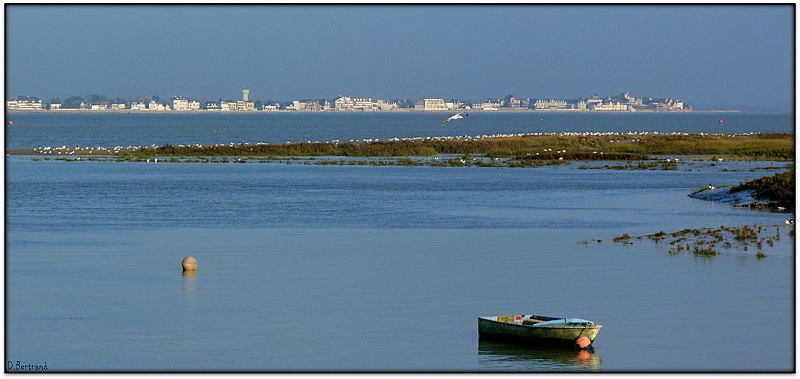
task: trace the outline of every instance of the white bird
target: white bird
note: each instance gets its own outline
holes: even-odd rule
[[[461,112],[447,118],[442,124],[443,125],[452,120],[460,119],[464,118],[464,116],[468,116],[468,113]]]

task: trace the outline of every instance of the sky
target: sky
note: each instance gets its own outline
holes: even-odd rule
[[[340,95],[381,99],[407,99],[436,98],[478,101],[514,94],[520,98],[569,99],[617,95],[627,92],[636,97],[658,97],[682,100],[697,109],[732,109],[762,111],[794,111],[795,37],[794,3],[766,5],[545,5],[535,4],[489,5],[156,5],[65,5],[5,4],[5,97],[33,96],[46,100],[99,94],[126,99],[157,95],[165,100],[180,95],[200,100],[241,99],[241,88],[250,89],[250,100],[334,99]]]

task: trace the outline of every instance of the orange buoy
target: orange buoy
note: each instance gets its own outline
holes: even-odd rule
[[[197,266],[197,261],[194,257],[188,256],[183,259],[182,263],[183,271],[185,271],[196,270]]]
[[[584,349],[591,345],[593,343],[592,342],[589,338],[585,336],[581,336],[576,339],[575,344]]]
[[[721,119],[717,121],[720,123],[722,123],[725,122]]]
[[[12,125],[13,123],[13,121],[8,121],[7,123],[8,125]]]

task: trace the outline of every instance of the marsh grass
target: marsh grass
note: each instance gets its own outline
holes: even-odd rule
[[[692,253],[696,255],[711,255],[711,256],[720,254],[719,252],[715,250],[713,246],[706,246],[698,244],[697,244],[693,246],[693,248]]]
[[[787,202],[794,203],[794,198],[795,174],[794,165],[792,165],[791,170],[773,175],[745,182],[731,188],[730,192],[733,193],[746,190],[755,190],[754,197],[758,199],[768,199],[772,201]]]
[[[701,134],[628,134],[547,134],[478,138],[455,138],[445,137],[403,140],[339,142],[314,142],[271,144],[166,145],[159,147],[146,147],[114,154],[94,156],[86,160],[112,160],[118,162],[149,162],[156,158],[161,162],[210,163],[265,163],[337,165],[425,166],[436,167],[503,167],[514,168],[565,165],[575,161],[609,161],[614,163],[593,166],[583,165],[579,169],[643,170],[678,170],[677,159],[651,158],[651,155],[694,155],[707,158],[724,156],[726,160],[757,159],[794,160],[794,134],[711,135]],[[793,168],[791,176],[782,175],[767,193],[793,197]],[[393,158],[394,161],[363,162],[329,159],[332,157],[371,158]],[[437,159],[442,155],[455,155],[461,158]],[[316,157],[324,157],[325,162],[312,162]]]
[[[622,152],[657,155],[731,155],[756,160],[771,160],[794,161],[794,137],[790,134],[754,134],[748,135],[694,134],[686,135],[646,135],[634,140],[621,141],[604,146],[607,152]]]
[[[770,236],[768,228],[753,224],[755,225],[744,225],[733,227],[720,226],[719,228],[685,229],[677,232],[667,233],[662,231],[649,235],[634,237],[627,234],[614,238],[613,242],[629,245],[633,245],[635,240],[649,240],[657,244],[663,241],[669,246],[668,254],[675,255],[685,253],[700,256],[714,256],[722,254],[718,248],[748,251],[751,247],[755,247],[757,251],[757,257],[762,258],[767,256],[761,251],[765,248],[774,247],[774,241],[781,240],[781,230],[789,227],[789,234],[792,239],[794,235],[794,226],[782,225],[775,226],[775,234]]]
[[[159,156],[335,156],[368,157],[428,156],[444,154],[484,154],[492,158],[514,158],[520,160],[549,160],[561,158],[568,160],[645,160],[650,155],[712,155],[735,156],[739,159],[778,160],[794,161],[794,134],[713,135],[703,134],[627,134],[622,135],[529,135],[475,139],[442,139],[340,142],[315,142],[272,144],[246,144],[174,146],[148,147],[138,149],[130,153],[138,157]],[[553,151],[566,151],[559,154]]]

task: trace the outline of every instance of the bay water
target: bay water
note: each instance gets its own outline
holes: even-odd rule
[[[364,371],[485,372],[508,371],[698,372],[792,372],[795,367],[795,244],[784,221],[794,215],[750,210],[690,198],[686,195],[709,184],[732,185],[785,170],[784,163],[683,161],[676,170],[584,170],[578,162],[555,167],[523,168],[434,167],[384,167],[256,163],[240,164],[67,161],[26,156],[5,157],[5,350],[7,371],[46,365],[48,371],[264,371],[271,372]],[[463,123],[440,126],[442,114],[386,114],[131,115],[9,114],[15,125],[6,127],[6,148],[231,143],[380,139],[451,135],[486,135],[541,132],[634,131],[729,133],[794,132],[792,115],[713,114],[650,115],[472,114]],[[538,349],[477,340],[477,317],[523,313],[586,318],[604,325],[590,353],[567,349]],[[667,253],[670,247],[643,239],[627,245],[613,242],[614,236],[757,224],[774,228],[782,237],[758,259],[755,250],[726,249],[714,257]],[[180,261],[191,255],[199,261],[196,275],[182,275]]]

